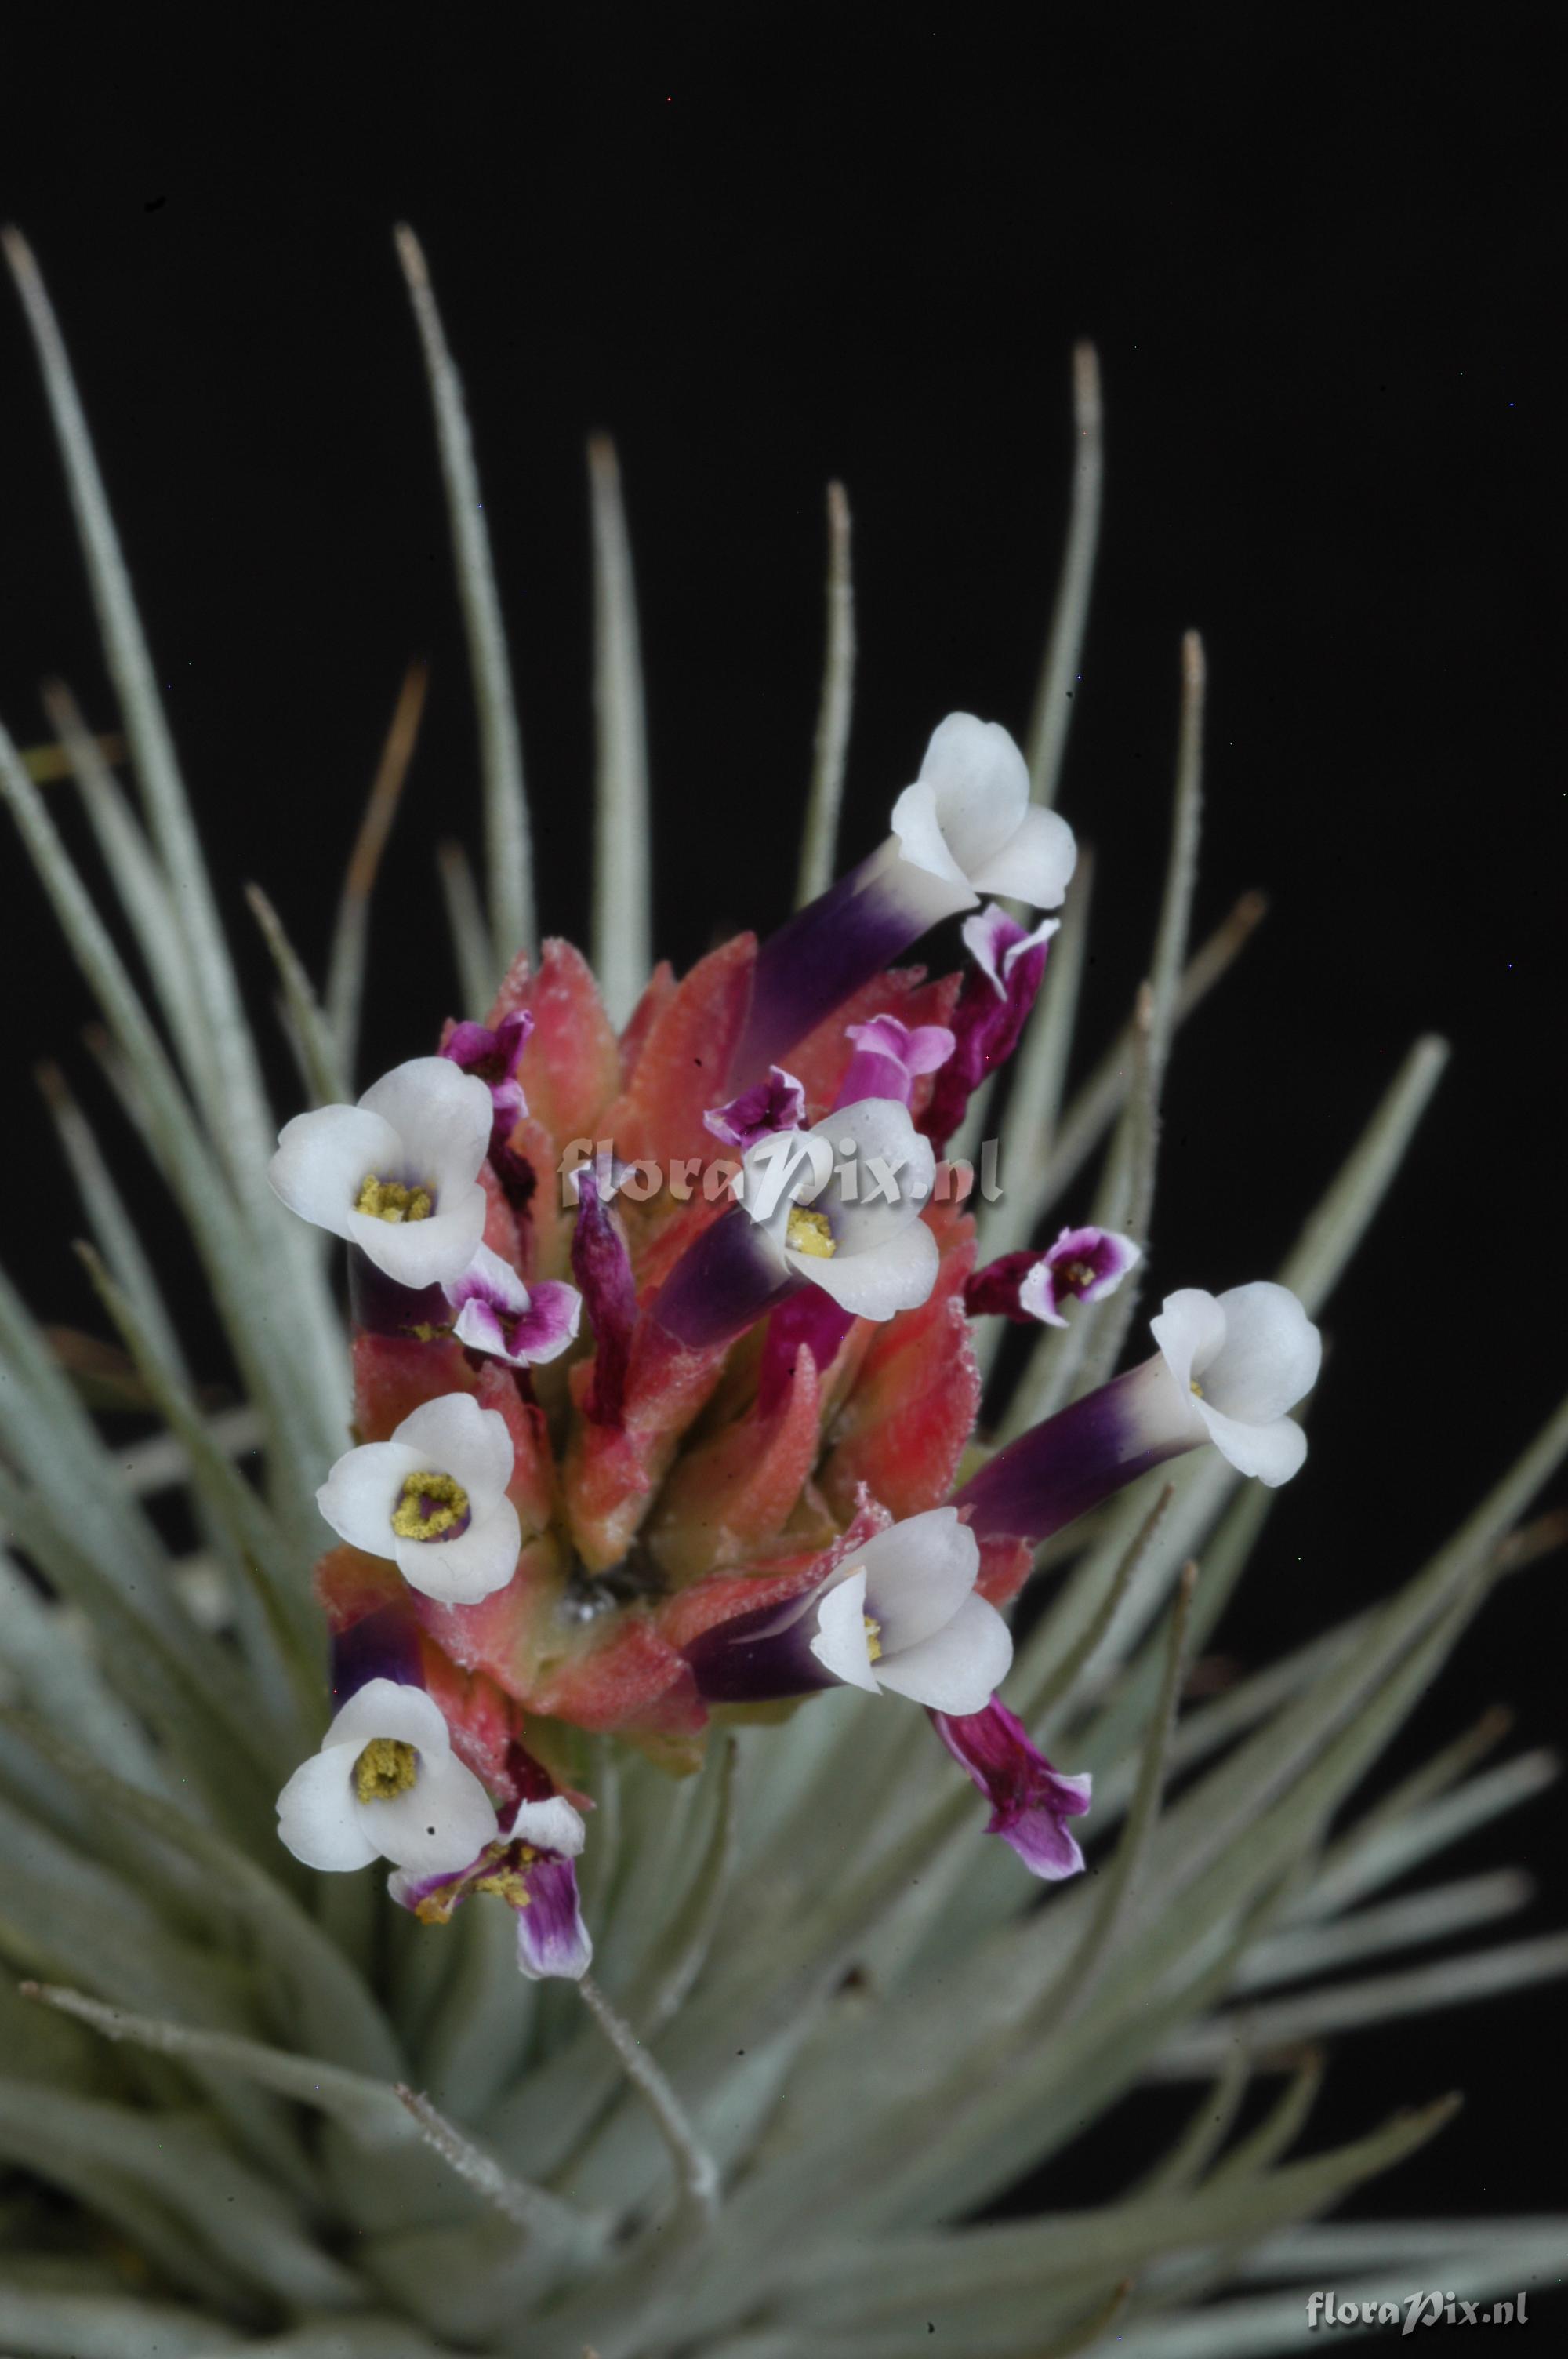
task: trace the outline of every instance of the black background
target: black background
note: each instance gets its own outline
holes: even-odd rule
[[[1546,1413],[1562,1381],[1563,774],[1558,727],[1561,145],[1548,12],[1396,12],[1292,19],[1143,12],[577,8],[568,17],[368,16],[352,48],[285,17],[220,50],[147,37],[17,83],[6,202],[39,253],[69,338],[219,881],[258,1006],[268,990],[238,888],[261,878],[318,971],[347,849],[404,664],[428,655],[432,697],[378,912],[365,1074],[425,1047],[454,999],[429,853],[439,835],[478,837],[473,737],[426,394],[389,233],[406,216],[420,233],[468,389],[520,694],[546,929],[584,932],[591,752],[584,433],[617,434],[636,555],[657,812],[657,946],[685,963],[722,927],[785,915],[820,662],[824,484],[841,476],[854,508],[860,657],[844,853],[865,851],[946,710],[1026,725],[1065,513],[1071,341],[1098,341],[1108,408],[1103,554],[1060,802],[1100,857],[1084,1048],[1098,1049],[1141,973],[1159,888],[1182,628],[1202,627],[1210,662],[1209,794],[1200,928],[1258,884],[1273,910],[1244,964],[1181,1043],[1172,1076],[1150,1285],[1228,1285],[1272,1267],[1417,1032],[1444,1031],[1456,1054],[1416,1152],[1326,1320],[1334,1346],[1305,1474],[1281,1501],[1223,1647],[1256,1658],[1385,1588],[1443,1536]],[[1558,1996],[1549,1991],[1346,2042],[1313,2135],[1346,2134],[1397,2101],[1467,2088],[1461,2124],[1361,2208],[1541,2209],[1552,2199],[1528,2126],[1557,2107]],[[23,744],[44,735],[36,682],[63,673],[103,727],[113,715],[30,353],[15,307],[0,313],[0,505],[5,540],[0,712]],[[86,1321],[57,1162],[33,1123],[29,1066],[59,1053],[102,1107],[72,1036],[88,1005],[11,853],[0,982],[8,1017],[8,1219],[39,1311]],[[1519,1707],[1514,1745],[1553,1739],[1560,1719],[1561,1576],[1548,1564],[1500,1594],[1396,1756],[1406,1765],[1499,1697]],[[1563,1820],[1550,1799],[1454,1854],[1454,1873],[1524,1855],[1551,1880]],[[1121,2125],[1073,2183],[1109,2189],[1127,2164]]]

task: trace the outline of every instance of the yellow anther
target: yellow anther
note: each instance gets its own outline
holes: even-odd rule
[[[392,1224],[423,1221],[430,1216],[434,1209],[434,1193],[423,1184],[410,1187],[395,1180],[384,1180],[372,1173],[365,1176],[355,1203],[355,1210]]]
[[[871,1615],[867,1614],[862,1616],[866,1636],[869,1660],[873,1663],[881,1658],[881,1624]]]
[[[1198,1382],[1192,1378],[1189,1382],[1189,1388],[1192,1395],[1195,1397],[1200,1399],[1204,1397],[1203,1389]]]
[[[436,1472],[417,1472],[405,1478],[399,1503],[391,1518],[393,1532],[399,1538],[416,1540],[431,1540],[452,1529],[470,1514],[470,1500],[462,1486],[450,1474]]]
[[[416,1781],[418,1754],[413,1745],[401,1740],[382,1737],[372,1740],[360,1753],[354,1765],[353,1777],[357,1799],[362,1803],[391,1799],[410,1788]]]
[[[493,1894],[503,1898],[515,1909],[531,1905],[531,1896],[527,1888],[525,1876],[521,1868],[503,1868],[476,1880],[472,1887],[475,1893]],[[530,1858],[535,1855],[529,1852],[526,1855]]]
[[[1061,1279],[1067,1284],[1076,1287],[1087,1287],[1094,1282],[1096,1274],[1092,1266],[1084,1261],[1075,1261],[1063,1266],[1058,1274]]]
[[[838,1248],[826,1214],[795,1206],[790,1212],[787,1227],[787,1245],[792,1249],[811,1257],[832,1258]]]

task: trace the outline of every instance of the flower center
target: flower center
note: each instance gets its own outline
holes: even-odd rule
[[[834,1256],[837,1247],[827,1216],[823,1213],[795,1206],[790,1212],[787,1227],[787,1244],[790,1248],[808,1256],[827,1259]]]
[[[1199,1399],[1204,1397],[1203,1388],[1195,1378],[1189,1381],[1189,1389],[1192,1396]]]
[[[1080,1260],[1067,1263],[1061,1267],[1058,1276],[1063,1282],[1074,1288],[1086,1288],[1094,1282],[1096,1273],[1088,1263]]]
[[[362,1803],[390,1799],[409,1789],[415,1783],[417,1768],[417,1752],[412,1745],[400,1740],[382,1737],[372,1740],[360,1753],[354,1766],[353,1776],[356,1797]]]
[[[532,1897],[527,1888],[525,1868],[540,1855],[533,1847],[524,1843],[513,1846],[511,1856],[515,1864],[499,1865],[494,1871],[477,1879],[472,1888],[477,1893],[496,1894],[516,1909],[530,1905]]]
[[[467,1493],[451,1474],[424,1470],[409,1474],[403,1483],[401,1497],[391,1519],[393,1531],[400,1538],[426,1541],[452,1537],[470,1521],[470,1506]]]
[[[383,1179],[371,1172],[363,1180],[354,1207],[356,1211],[392,1224],[422,1221],[431,1216],[435,1204],[434,1188],[419,1184],[410,1187],[395,1180]]]
[[[881,1640],[881,1624],[870,1614],[864,1614],[863,1620],[869,1660],[873,1663],[881,1658],[882,1650]]]

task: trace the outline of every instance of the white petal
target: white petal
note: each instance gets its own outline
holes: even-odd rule
[[[446,1604],[471,1604],[506,1586],[515,1571],[522,1540],[520,1522],[512,1502],[503,1496],[482,1519],[477,1518],[451,1539],[426,1541],[394,1537],[393,1552],[399,1570],[411,1587]]]
[[[546,1799],[522,1802],[507,1832],[508,1839],[520,1841],[535,1848],[569,1858],[579,1855],[584,1846],[586,1830],[582,1817],[564,1797],[557,1795]]]
[[[1195,1373],[1200,1375],[1224,1345],[1227,1318],[1214,1296],[1200,1288],[1184,1288],[1165,1298],[1161,1311],[1150,1320],[1151,1330],[1176,1385],[1185,1393]]]
[[[964,919],[960,931],[964,945],[1000,998],[1006,997],[1006,987],[1000,963],[1015,923],[999,903],[993,902]]]
[[[1020,1309],[1030,1316],[1059,1328],[1065,1328],[1068,1322],[1056,1307],[1053,1275],[1047,1259],[1043,1256],[1025,1273],[1019,1286],[1018,1301]]]
[[[1022,958],[1033,949],[1053,939],[1061,929],[1061,921],[1051,917],[1041,920],[1033,930],[1011,942],[1005,950],[1002,962],[1004,977],[1011,974],[1012,969]]]
[[[829,1218],[839,1256],[858,1254],[897,1235],[920,1215],[932,1200],[935,1185],[935,1156],[930,1141],[915,1130],[907,1107],[894,1099],[869,1098],[840,1107],[803,1136],[829,1147],[833,1158],[854,1172],[854,1198],[838,1171],[817,1201]]]
[[[901,860],[906,866],[939,879],[952,888],[955,908],[973,907],[978,897],[969,887],[967,877],[947,845],[939,821],[935,788],[931,782],[921,780],[903,789],[891,814],[891,825]]]
[[[321,1516],[341,1538],[370,1555],[387,1558],[393,1554],[392,1518],[407,1475],[424,1469],[419,1456],[395,1440],[358,1446],[336,1461],[316,1495]]]
[[[497,1832],[496,1814],[480,1780],[452,1755],[422,1755],[414,1784],[404,1792],[384,1800],[353,1804],[362,1831],[396,1866],[417,1875],[437,1874],[464,1867],[478,1857]]]
[[[766,1134],[744,1152],[738,1194],[753,1223],[773,1240],[782,1238],[793,1205],[812,1203],[831,1182],[835,1151],[821,1125],[816,1132],[784,1131]]]
[[[439,1757],[449,1750],[449,1733],[445,1717],[432,1697],[420,1687],[383,1678],[368,1681],[341,1708],[323,1738],[323,1750],[351,1746],[356,1753],[374,1738],[383,1737],[413,1745],[424,1757]]]
[[[485,1082],[464,1071],[451,1060],[437,1056],[410,1060],[385,1075],[362,1094],[359,1105],[386,1119],[401,1139],[406,1180],[432,1179],[438,1186],[474,1181],[488,1147],[493,1114],[491,1093]]]
[[[987,1600],[971,1593],[950,1622],[914,1647],[881,1660],[875,1668],[881,1685],[931,1708],[957,1717],[983,1711],[1011,1666],[1013,1642],[1006,1622]]]
[[[816,1606],[816,1635],[810,1640],[810,1651],[838,1680],[876,1693],[879,1683],[872,1670],[865,1616],[866,1575],[858,1568],[823,1594]]]
[[[1226,1323],[1225,1343],[1204,1374],[1204,1396],[1224,1415],[1264,1424],[1279,1418],[1314,1386],[1321,1365],[1321,1336],[1293,1292],[1273,1282],[1260,1281],[1227,1290],[1218,1300]]]
[[[297,1115],[285,1125],[268,1169],[269,1183],[283,1201],[301,1217],[340,1237],[349,1238],[355,1202],[366,1176],[383,1174],[401,1158],[401,1143],[394,1128],[377,1114],[361,1107],[331,1105]]]
[[[963,712],[948,715],[934,733],[922,765],[920,782],[934,787],[937,821],[949,853],[974,890],[984,890],[974,881],[988,861],[1014,837],[1029,808],[1029,777],[1022,753],[1005,728]]]
[[[397,1283],[413,1290],[455,1281],[468,1268],[481,1240],[487,1208],[483,1189],[472,1180],[439,1185],[438,1211],[423,1221],[393,1223],[351,1210],[344,1233],[373,1263]]]
[[[1206,1400],[1194,1402],[1217,1450],[1241,1473],[1257,1477],[1268,1487],[1277,1487],[1294,1475],[1305,1461],[1307,1443],[1303,1430],[1288,1416],[1260,1423],[1238,1420],[1211,1408]]]
[[[499,1412],[482,1408],[471,1394],[454,1391],[422,1403],[395,1429],[394,1442],[419,1453],[420,1467],[450,1474],[468,1494],[474,1524],[485,1518],[505,1491],[514,1472],[514,1448],[504,1419]]]
[[[866,1611],[880,1625],[884,1655],[900,1655],[950,1623],[973,1590],[980,1561],[976,1537],[952,1506],[943,1506],[911,1517],[869,1539],[859,1560],[866,1574]]]
[[[784,1259],[797,1274],[809,1279],[852,1315],[884,1321],[901,1310],[917,1308],[928,1299],[937,1277],[941,1254],[931,1228],[917,1219],[908,1229],[867,1251],[837,1254],[827,1260],[790,1251]]]
[[[970,881],[978,892],[1001,894],[1041,908],[1054,908],[1062,904],[1078,857],[1074,832],[1056,811],[1037,807],[1028,810],[1011,838],[970,873]]]
[[[354,1754],[337,1748],[312,1756],[293,1773],[278,1797],[278,1835],[287,1849],[307,1865],[327,1872],[346,1872],[363,1866],[378,1856],[377,1847],[360,1826],[352,1784]]]
[[[447,1283],[446,1291],[454,1307],[460,1307],[476,1299],[514,1314],[528,1308],[528,1291],[519,1274],[503,1257],[481,1242],[466,1269],[454,1280]]]
[[[498,1314],[489,1302],[474,1297],[463,1305],[453,1323],[453,1333],[458,1340],[470,1348],[492,1356],[510,1359]]]

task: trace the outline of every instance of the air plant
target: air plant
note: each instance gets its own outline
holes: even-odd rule
[[[1312,2224],[1442,2127],[1450,2099],[1303,2154],[1322,2034],[1514,1986],[1568,1966],[1563,1937],[1454,1953],[1445,1944],[1519,1904],[1512,1875],[1386,1890],[1551,1775],[1533,1753],[1482,1770],[1490,1722],[1368,1808],[1357,1788],[1497,1580],[1558,1536],[1519,1519],[1568,1447],[1565,1407],[1427,1566],[1339,1627],[1206,1699],[1187,1680],[1307,1442],[1293,1411],[1318,1377],[1317,1315],[1374,1215],[1444,1061],[1420,1040],[1273,1277],[1141,1310],[1163,1074],[1177,1030],[1245,945],[1255,901],[1188,951],[1200,799],[1203,651],[1185,642],[1170,867],[1147,979],[1102,1062],[1065,1094],[1089,879],[1054,801],[1097,538],[1101,451],[1095,356],[1076,355],[1076,465],[1066,554],[1026,753],[998,724],[950,714],[872,855],[834,881],[853,660],[848,507],[831,493],[827,653],[795,916],[769,938],[726,940],[681,979],[651,958],[649,805],[632,570],[613,452],[591,446],[600,759],[593,958],[535,935],[528,823],[506,651],[459,386],[416,243],[398,238],[428,372],[481,729],[484,855],[442,854],[462,1010],[361,1094],[353,1083],[374,871],[417,725],[418,679],[399,705],[318,993],[268,899],[254,891],[308,1105],[278,1128],[59,331],[27,248],[7,244],[42,364],[142,809],[62,692],[49,708],[141,962],[137,976],[80,880],[31,761],[0,737],[0,785],[107,1029],[98,1049],[119,1110],[178,1205],[228,1336],[243,1400],[215,1411],[119,1186],[124,1161],[51,1071],[46,1093],[94,1241],[81,1249],[122,1353],[69,1349],[0,1284],[0,1929],[5,2201],[0,2343],[17,2354],[676,2359],[874,2359],[925,2343],[973,2359],[1114,2347],[1153,2359],[1292,2346],[1313,2287],[1385,2299],[1435,2249],[1459,2294],[1524,2287],[1563,2265],[1560,2220]],[[1197,2084],[1190,2125],[1169,2152],[1132,2154],[1116,2201],[1075,2201],[1073,2141],[1124,2093],[1173,2079]],[[86,1386],[103,1368],[164,1430],[126,1450],[107,1440]],[[1058,2158],[1051,2212],[988,2220],[993,2200]],[[931,976],[910,954],[957,916],[962,964]],[[1047,1600],[1021,1641],[1007,1615],[1026,1583]],[[1234,2133],[1254,2083],[1274,2092],[1257,2125]]]

